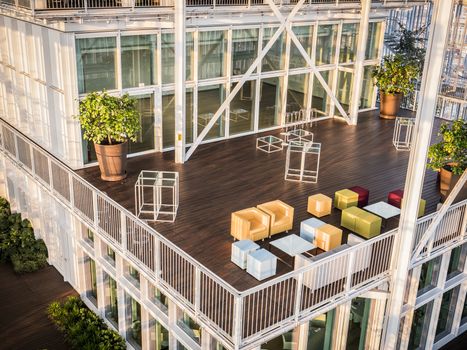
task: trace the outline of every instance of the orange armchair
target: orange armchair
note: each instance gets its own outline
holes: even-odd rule
[[[292,229],[293,225],[294,208],[283,202],[279,200],[269,202],[265,203],[256,206],[271,217],[270,225],[270,229],[269,236],[286,231]]]
[[[241,240],[248,239],[254,241],[260,240],[268,237],[269,233],[270,217],[259,209],[252,207],[232,213],[231,216],[231,235],[236,239]]]

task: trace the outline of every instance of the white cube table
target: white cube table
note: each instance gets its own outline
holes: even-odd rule
[[[247,272],[254,277],[260,281],[275,275],[276,273],[277,257],[265,249],[259,249],[249,254],[247,258]]]
[[[231,261],[243,269],[246,269],[247,265],[247,258],[248,254],[255,251],[261,247],[259,245],[250,240],[240,240],[232,243],[231,254]]]
[[[300,237],[304,239],[309,242],[313,243],[315,237],[315,233],[316,229],[326,224],[325,223],[325,222],[315,218],[311,218],[301,222],[300,227]]]

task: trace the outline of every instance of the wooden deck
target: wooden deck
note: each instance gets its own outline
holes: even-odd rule
[[[230,234],[230,216],[232,212],[272,200],[279,199],[293,206],[295,210],[293,233],[298,233],[301,221],[311,217],[306,210],[308,195],[323,193],[332,197],[335,191],[357,185],[370,189],[370,203],[386,200],[389,191],[404,187],[409,152],[396,151],[392,144],[394,121],[380,120],[376,112],[361,114],[358,126],[350,126],[337,119],[314,123],[312,127],[315,141],[322,143],[321,165],[318,184],[312,184],[284,181],[285,151],[269,154],[256,150],[255,146],[257,134],[200,146],[186,164],[178,165],[173,162],[173,152],[159,153],[131,158],[128,165],[128,178],[119,184],[101,181],[97,167],[81,169],[78,173],[134,213],[134,184],[141,170],[155,170],[178,171],[180,175],[180,204],[176,223],[154,223],[155,229],[236,288],[242,290],[258,285],[258,281],[229,261],[232,238]],[[440,198],[437,188],[435,171],[426,170],[423,196],[427,201],[427,213],[434,211]],[[340,212],[334,209],[332,215],[324,218],[325,222],[340,225]],[[278,274],[291,271],[287,265],[278,263]],[[397,226],[397,218],[386,225],[386,231]],[[272,236],[276,240],[286,234]],[[265,134],[280,134],[279,130]],[[259,244],[267,247],[267,240]],[[348,233],[345,229],[344,242]]]
[[[55,300],[64,298],[70,295],[78,295],[73,289],[51,265],[37,272],[24,275],[16,275],[10,266],[0,265],[0,278],[2,287],[0,289],[0,329],[1,349],[29,350],[34,349],[44,349],[65,350],[71,348],[65,342],[63,336],[49,319],[46,314],[46,309],[49,303]]]

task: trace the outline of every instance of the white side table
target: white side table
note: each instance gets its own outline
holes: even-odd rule
[[[393,145],[397,150],[408,151],[411,149],[412,141],[413,130],[415,123],[415,119],[413,118],[397,117],[395,122],[395,126],[393,136]]]
[[[243,269],[246,269],[247,265],[247,258],[248,254],[255,251],[261,247],[259,245],[250,240],[240,240],[232,243],[231,254],[231,261]]]
[[[247,258],[247,272],[254,277],[260,281],[273,276],[276,274],[277,261],[277,257],[268,251],[264,249],[259,249],[249,254]]]
[[[288,146],[286,158],[285,171],[285,180],[312,183],[316,183],[318,179],[321,148],[321,143],[297,141],[290,141]]]
[[[309,131],[302,129],[297,129],[289,131],[288,136],[288,140],[289,142],[294,141],[313,142],[313,133]]]
[[[256,143],[256,148],[266,153],[271,153],[279,151],[282,151],[283,147],[283,140],[277,137],[270,135],[266,136],[265,136],[257,138]]]
[[[300,227],[300,237],[304,239],[309,242],[313,243],[315,237],[316,229],[326,224],[325,223],[325,222],[315,218],[311,218],[301,222]]]

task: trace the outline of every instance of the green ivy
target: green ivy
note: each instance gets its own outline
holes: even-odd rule
[[[72,296],[67,298],[63,303],[56,301],[50,304],[47,311],[49,317],[55,324],[60,331],[64,333],[66,339],[73,349],[86,350],[122,350],[127,348],[124,339],[116,332],[108,328],[104,321],[94,313],[86,307],[83,301],[77,297]]]
[[[414,90],[415,82],[419,74],[419,68],[415,62],[405,60],[403,56],[399,54],[392,56],[385,56],[381,65],[375,68],[372,75],[375,80],[375,83],[382,92],[389,94],[397,94],[399,93],[406,94]]]
[[[11,262],[16,273],[21,273],[32,272],[41,269],[47,265],[47,259],[48,255],[46,245],[42,239],[36,240],[32,226],[29,220],[21,218],[21,214],[15,213],[11,213],[10,206],[7,200],[0,197],[0,262]]]
[[[140,114],[136,108],[136,100],[127,94],[120,97],[112,96],[105,91],[101,92],[93,92],[88,94],[79,104],[79,116],[75,117],[80,121],[83,132],[83,138],[96,144],[111,144],[122,143],[129,139],[136,142],[136,135],[141,128],[140,121]]]
[[[443,123],[440,128],[438,136],[441,136],[441,141],[430,146],[428,154],[429,163],[426,165],[433,170],[438,170],[449,165],[450,165],[452,172],[457,175],[461,175],[467,167],[467,121],[462,120],[458,120],[451,123]]]

